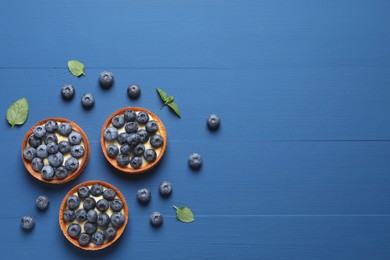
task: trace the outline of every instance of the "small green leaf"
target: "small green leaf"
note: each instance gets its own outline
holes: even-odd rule
[[[7,120],[12,127],[16,125],[20,125],[24,124],[28,116],[28,102],[26,98],[21,98],[12,104],[8,109],[6,115]]]
[[[165,103],[168,98],[168,96],[162,89],[158,88],[156,89],[160,96],[160,97],[164,103]]]
[[[86,76],[85,75],[84,68],[85,68],[84,64],[76,60],[72,60],[68,61],[68,68],[72,75],[78,77],[82,75]]]
[[[195,219],[193,214],[191,210],[187,207],[180,207],[172,206],[175,208],[176,212],[177,219],[183,222],[190,223],[188,222],[193,222]]]
[[[167,104],[176,114],[180,119],[181,116],[180,111],[176,103],[172,102],[168,104]]]
[[[167,100],[163,103],[167,105],[168,104],[174,101],[174,98],[175,97],[171,96],[168,98],[167,99]]]

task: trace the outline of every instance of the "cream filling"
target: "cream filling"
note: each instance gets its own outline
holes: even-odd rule
[[[143,143],[145,147],[145,150],[151,149],[155,150],[156,154],[156,160],[161,152],[162,146],[158,148],[154,148],[151,146],[149,141],[151,136],[149,136],[149,140],[147,142]],[[109,141],[105,140],[105,147],[107,148],[110,144],[114,144],[118,146],[119,149],[121,145],[116,141]],[[149,162],[145,160],[143,156],[139,156],[142,158],[142,164],[140,168],[144,167],[149,164]],[[121,128],[117,129],[118,131],[118,135],[125,132],[125,128],[124,126]],[[138,130],[145,129],[145,125],[142,125],[137,123],[138,125]],[[163,141],[166,142],[165,137],[161,135],[160,129],[160,125],[159,124],[159,129],[156,133],[156,134],[160,134],[164,139]],[[148,112],[149,118],[149,122],[150,120],[154,120],[157,122]],[[133,169],[129,163],[126,167],[122,167],[124,168],[128,168]],[[111,122],[110,125],[107,127],[113,126]],[[140,112],[137,112],[135,111],[138,116],[138,114]],[[122,115],[123,117],[123,114],[119,114]]]

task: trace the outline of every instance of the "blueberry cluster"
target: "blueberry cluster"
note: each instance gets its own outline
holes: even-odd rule
[[[47,180],[58,179],[64,179],[71,173],[75,171],[79,168],[79,158],[83,157],[85,151],[83,145],[81,145],[82,139],[81,134],[73,130],[71,125],[69,123],[65,122],[59,124],[53,120],[49,120],[42,126],[36,126],[33,131],[32,135],[28,137],[28,145],[23,152],[23,157],[30,162],[34,171],[40,172],[43,179]],[[59,142],[57,134],[60,136],[67,137],[67,139]],[[69,155],[71,156],[66,159],[64,157]],[[48,163],[45,163],[46,159]]]
[[[72,195],[67,198],[67,208],[63,213],[63,221],[70,223],[67,228],[67,232],[70,237],[78,240],[78,243],[82,246],[86,246],[92,243],[97,246],[101,245],[106,241],[108,242],[114,239],[117,233],[117,229],[124,225],[125,221],[125,215],[121,212],[123,208],[123,202],[116,197],[116,192],[109,188],[105,188],[99,184],[95,184],[90,187],[84,186],[79,187],[76,195]],[[95,197],[103,197],[96,201]],[[83,226],[84,232],[82,232],[81,226]]]
[[[106,147],[107,155],[112,158],[116,158],[117,164],[122,167],[126,167],[130,164],[132,168],[137,169],[141,167],[143,162],[143,159],[150,163],[156,160],[157,156],[156,149],[162,146],[164,142],[164,138],[158,134],[159,126],[157,122],[150,119],[147,113],[142,111],[138,113],[132,110],[128,110],[122,115],[117,115],[112,118],[111,125],[104,130],[104,139],[111,143]],[[146,149],[146,146],[148,141],[152,149]]]

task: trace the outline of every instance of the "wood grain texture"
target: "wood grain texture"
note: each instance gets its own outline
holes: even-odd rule
[[[149,1],[123,0],[47,1],[1,1],[0,77],[2,81],[0,108],[4,116],[9,105],[21,97],[28,97],[30,112],[26,125],[11,129],[4,118],[0,128],[1,181],[0,208],[8,209],[7,214],[0,214],[0,224],[3,228],[0,240],[0,254],[5,259],[41,259],[49,256],[59,259],[116,259],[344,259],[390,259],[390,253],[390,145],[390,32],[386,25],[390,23],[390,2],[381,0],[365,1],[334,0],[324,1],[300,0],[290,2],[279,0],[227,0]],[[26,132],[35,122],[47,117],[64,117],[78,123],[90,139],[91,153],[89,165],[76,182],[98,179],[115,185],[124,195],[129,207],[129,222],[120,240],[110,247],[99,252],[85,252],[73,247],[62,235],[58,225],[58,208],[64,195],[77,183],[67,183],[60,186],[47,185],[29,177],[20,158],[20,145]],[[101,152],[99,140],[101,127],[112,112],[126,106],[142,107],[154,112],[163,121],[169,136],[169,147],[160,163],[146,175],[130,176],[122,174],[109,165]],[[180,120],[167,109],[160,110],[161,102],[156,92],[155,87],[160,87],[173,95],[183,115]],[[172,204],[179,206],[190,206],[196,217],[195,223],[185,224],[176,220]],[[66,61],[77,58],[86,65],[86,77],[74,78],[67,70]],[[111,70],[115,76],[115,85],[107,92],[98,86],[98,74],[104,70]],[[25,233],[20,230],[19,219],[26,214],[32,214],[38,223],[32,233]],[[187,156],[193,152],[201,153],[204,161],[201,171],[192,172],[187,165]],[[136,202],[136,190],[147,186],[152,192],[152,202],[145,208]],[[67,82],[76,87],[76,98],[69,103],[60,99],[60,87]],[[212,113],[218,114],[222,121],[221,128],[213,134],[206,129],[206,117]],[[158,185],[164,180],[172,181],[174,189],[172,196],[165,200],[158,195]],[[80,98],[85,92],[92,92],[96,99],[96,106],[88,112],[82,109]],[[47,212],[37,212],[33,200],[43,193],[52,201]],[[147,218],[154,210],[164,214],[164,225],[159,229],[152,229]],[[143,92],[138,100],[129,100],[125,89],[132,83],[140,84]],[[40,249],[44,240],[45,250]]]

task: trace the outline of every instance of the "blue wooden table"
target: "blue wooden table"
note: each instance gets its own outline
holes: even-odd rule
[[[101,259],[390,259],[390,5],[389,1],[339,0],[321,1],[211,0],[179,1],[87,0],[49,1],[5,0],[0,3],[0,45],[1,111],[4,120],[0,126],[1,175],[0,180],[0,259],[73,259],[97,257]],[[130,218],[126,231],[115,245],[99,252],[86,252],[74,247],[62,236],[57,219],[59,205],[67,191],[77,184],[92,179],[107,181],[120,189],[128,201]],[[26,132],[33,124],[47,117],[65,117],[79,124],[86,132],[91,143],[91,157],[86,171],[73,182],[61,186],[45,185],[32,178],[25,169],[20,158],[21,142]],[[129,177],[108,166],[100,149],[99,137],[102,124],[112,112],[124,106],[138,106],[152,110],[164,121],[169,137],[167,153],[157,168],[139,177]],[[5,120],[6,109],[16,100],[26,96],[30,105],[29,118],[23,126],[11,128]],[[155,91],[158,86],[174,96],[182,111],[182,118],[178,119],[167,109],[159,110],[161,103]],[[189,225],[176,220],[172,204],[190,206],[197,220]],[[106,92],[98,86],[97,77],[103,69],[115,73],[115,86]],[[86,77],[75,78],[68,71],[66,65],[70,59],[81,60],[86,66]],[[201,153],[205,163],[199,172],[190,171],[186,158],[193,152]],[[144,186],[152,189],[152,202],[147,206],[140,206],[136,201],[136,191]],[[213,134],[206,129],[206,117],[215,112],[223,119],[221,129]],[[164,200],[157,194],[158,184],[165,179],[174,184],[173,196]],[[19,226],[20,217],[29,214],[34,216],[37,223],[32,233],[24,233]],[[74,84],[77,96],[69,103],[60,98],[60,87],[66,83]],[[80,103],[81,94],[92,91],[96,99],[96,106],[90,111],[83,110]],[[160,229],[152,229],[147,218],[153,210],[164,213],[165,221]],[[36,196],[46,194],[52,202],[48,211],[38,213],[34,203]],[[126,88],[131,83],[138,83],[142,89],[141,97],[134,102],[127,97]]]

